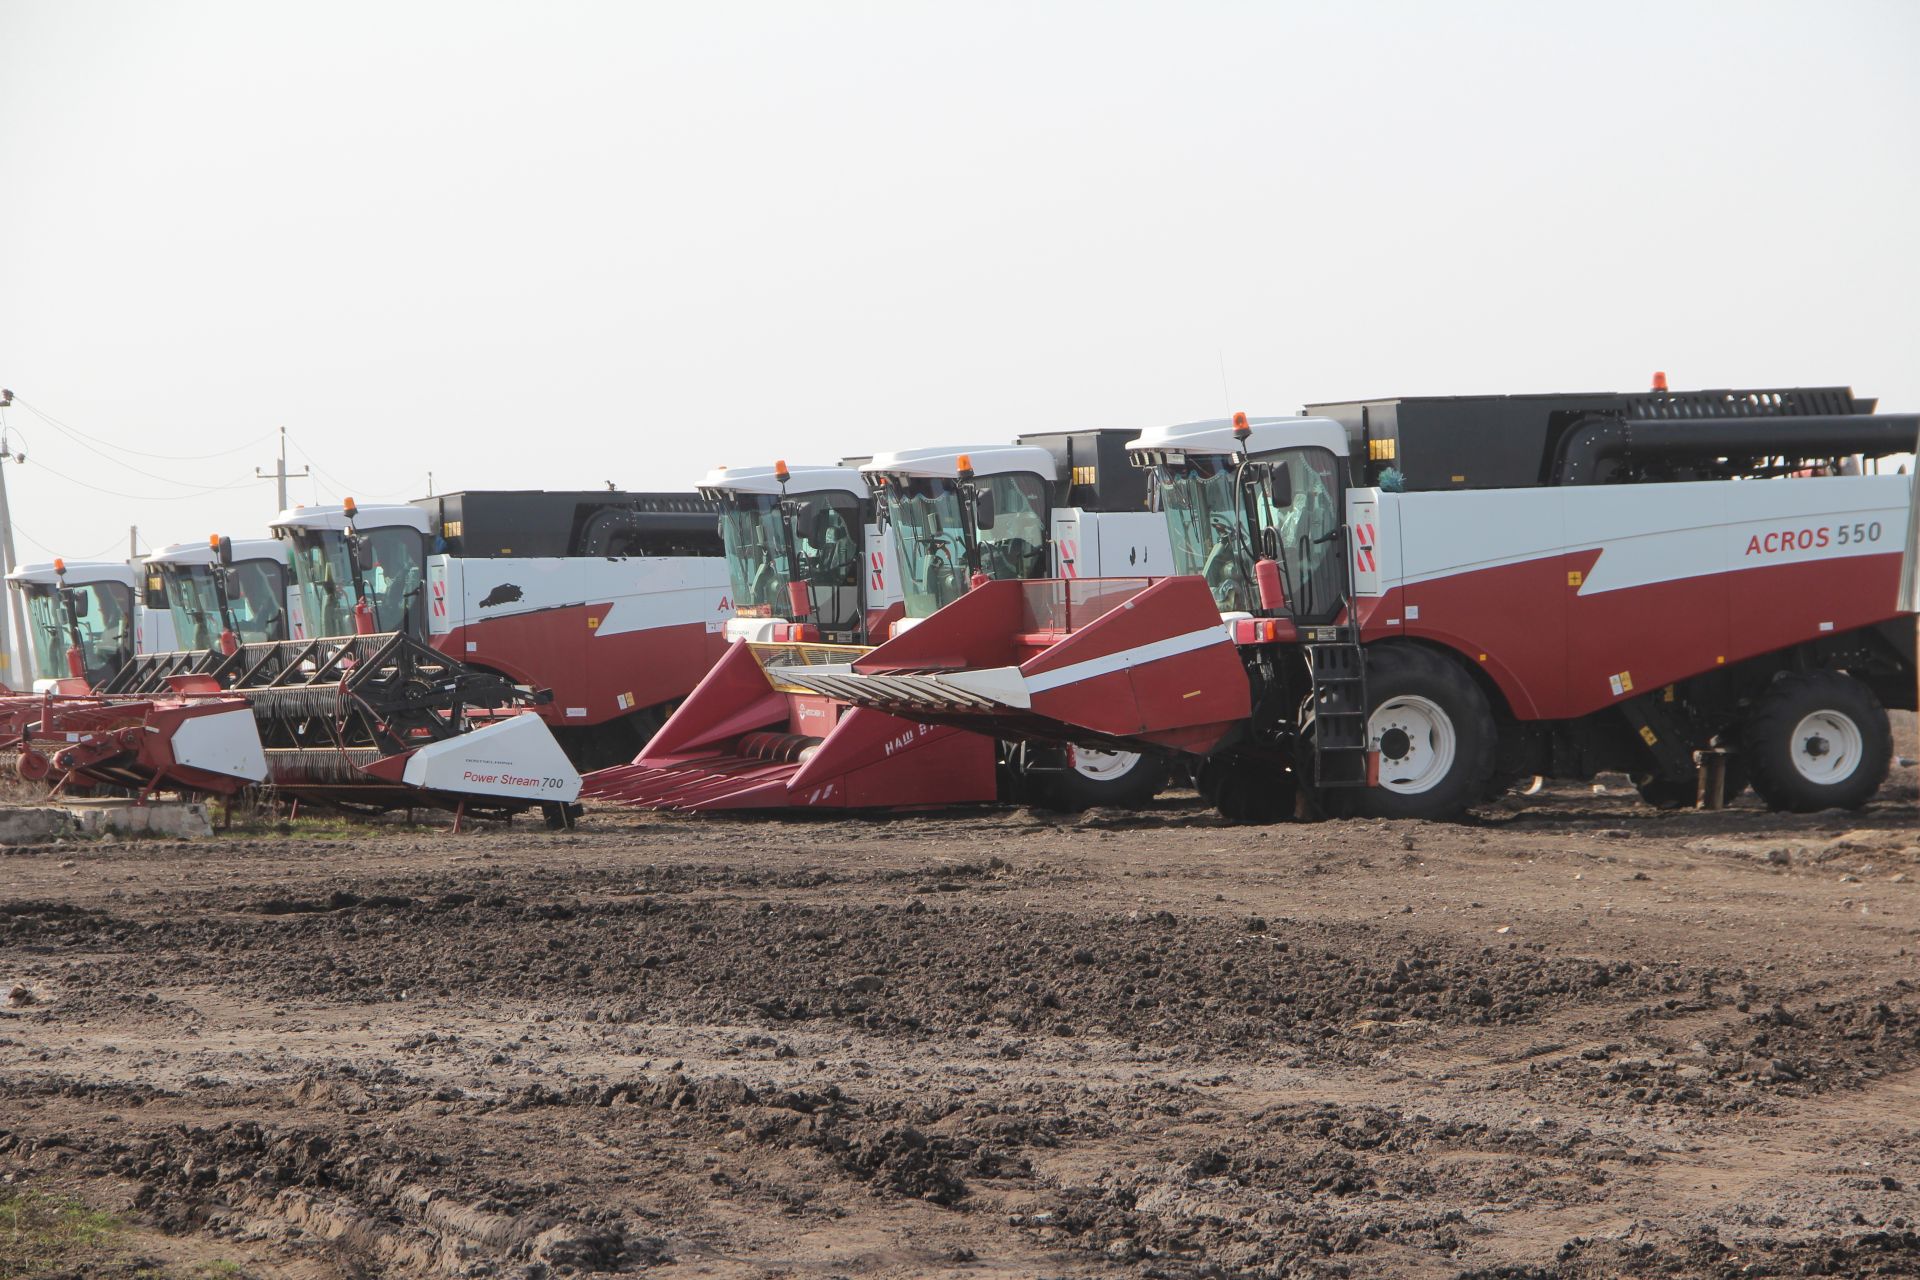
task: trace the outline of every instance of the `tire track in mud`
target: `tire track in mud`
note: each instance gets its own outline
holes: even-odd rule
[[[408,867],[402,842],[368,839],[276,879],[277,862],[243,850],[213,875],[60,899],[40,886],[0,905],[0,951],[32,993],[0,1026],[0,1166],[30,1178],[64,1171],[134,1188],[145,1213],[180,1231],[277,1241],[291,1259],[331,1258],[340,1274],[526,1277],[700,1267],[722,1274],[1002,1274],[1283,1277],[1401,1274],[1571,1280],[1625,1273],[1678,1277],[1919,1272],[1912,1127],[1868,1133],[1920,1063],[1915,993],[1857,943],[1830,968],[1729,964],[1738,936],[1641,948],[1595,929],[1548,941],[1538,928],[1495,940],[1491,922],[1392,916],[1425,869],[1357,828],[1263,837],[1324,868],[1284,911],[1223,904],[1288,900],[1275,866],[1182,868],[1181,849],[1218,855],[1227,837],[1204,824],[1162,823],[1166,851],[1112,861],[982,849],[1049,826],[999,814],[982,824],[942,819],[919,845],[905,824],[813,824],[827,851],[756,855],[770,828],[739,826],[741,848],[567,866],[576,837],[473,840]],[[1416,832],[1423,858],[1442,840],[1473,848],[1508,837],[1490,828]],[[1528,884],[1539,829],[1521,832],[1501,889]],[[682,825],[682,849],[734,827]],[[1349,909],[1303,920],[1312,903],[1345,895]],[[1494,896],[1470,876],[1455,876],[1457,899]],[[1089,841],[1128,837],[1094,823],[1070,831]]]

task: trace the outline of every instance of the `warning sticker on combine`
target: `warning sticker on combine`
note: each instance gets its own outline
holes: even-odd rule
[[[1630,672],[1623,672],[1609,676],[1609,685],[1614,696],[1621,696],[1632,691],[1633,685]]]

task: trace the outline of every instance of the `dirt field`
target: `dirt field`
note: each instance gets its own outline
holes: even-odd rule
[[[1489,808],[1477,823],[1222,827],[1190,796],[1143,817],[998,811],[889,820],[735,821],[593,816],[581,830],[311,832],[0,851],[0,1252],[0,1272],[120,1276],[524,1276],[651,1271],[687,1276],[1884,1276],[1920,1274],[1920,846],[1914,769],[1902,767],[1875,808],[1783,820],[1746,805],[1722,814],[1662,815],[1582,786]],[[97,1235],[4,1252],[7,1199],[107,1210]]]

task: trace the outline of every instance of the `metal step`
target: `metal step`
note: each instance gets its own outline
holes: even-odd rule
[[[1368,780],[1368,708],[1364,656],[1360,644],[1351,640],[1307,644],[1306,653],[1312,684],[1315,784],[1324,787],[1365,787]]]

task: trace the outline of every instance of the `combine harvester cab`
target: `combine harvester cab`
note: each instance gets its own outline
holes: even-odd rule
[[[1202,422],[1146,433],[1129,446],[1138,465],[1155,470],[1182,578],[1078,601],[1071,583],[996,586],[976,592],[839,671],[797,672],[791,681],[858,706],[1008,736],[1171,751],[1190,757],[1202,792],[1231,817],[1260,820],[1324,813],[1449,818],[1527,775],[1589,778],[1600,769],[1627,772],[1652,804],[1722,803],[1751,784],[1771,807],[1801,811],[1864,804],[1885,776],[1891,750],[1885,708],[1914,706],[1914,621],[1895,607],[1910,478],[1878,472],[1877,460],[1912,451],[1920,418],[1880,414],[1846,388],[1669,392],[1661,378],[1652,393],[1370,401],[1314,406],[1310,417]],[[1065,616],[1058,641],[1030,629],[1051,610]]]
[[[355,520],[377,563],[369,579],[377,630],[405,630],[462,663],[553,695],[535,709],[578,768],[592,768],[630,759],[723,653],[725,623],[732,611],[713,506],[693,493],[477,491],[441,495],[410,505],[358,509]],[[284,512],[276,531],[290,543],[302,597],[302,622],[309,634],[356,629],[338,507]]]
[[[298,614],[298,592],[290,574],[286,544],[271,538],[236,540],[214,537],[204,542],[171,544],[150,555],[145,563],[144,604],[148,612],[167,615],[175,644],[149,652],[212,654],[230,652],[235,645],[273,643],[302,637],[291,621]]]
[[[815,568],[808,528],[819,500],[804,495],[835,486],[848,507],[861,500],[845,467],[713,473],[705,488],[739,513],[724,524],[737,595],[761,608],[751,581],[766,578],[764,546],[776,545],[775,576],[790,581],[795,563],[803,570],[785,617],[769,626],[774,643],[753,642],[768,624],[743,621],[731,625],[751,641],[732,649],[632,765],[589,775],[587,795],[647,807],[689,809],[922,807],[1000,799],[1012,789],[1060,807],[1143,803],[1165,783],[1158,761],[1117,753],[996,740],[847,704],[798,677],[847,670],[866,650],[815,644]],[[877,456],[859,470],[869,501],[866,612],[871,640],[910,633],[920,620],[979,586],[1055,573],[1079,576],[1108,563],[1147,576],[1169,565],[1163,522],[1145,509],[1145,485],[1126,468],[1121,450],[1127,432],[1107,431],[1032,435],[1011,446],[929,449]],[[873,620],[892,617],[896,591],[906,614],[881,631]]]
[[[164,610],[145,609],[138,590],[138,573],[132,566],[117,562],[54,562],[25,565],[7,575],[8,587],[18,593],[17,605],[24,608],[31,651],[31,687],[34,692],[85,691],[67,682],[83,680],[91,687],[107,680],[141,653],[173,648],[172,622]]]
[[[164,611],[144,610],[135,592],[136,572],[127,564],[55,562],[25,566],[8,576],[9,587],[20,592],[29,631],[35,693],[0,697],[0,752],[11,757],[12,772],[26,781],[51,783],[57,790],[77,791],[101,786],[131,789],[143,800],[162,787],[207,794],[230,795],[266,776],[260,743],[247,704],[231,698],[185,699],[168,690],[146,697],[115,696],[105,691],[140,660],[141,635],[168,639],[172,627]]]

